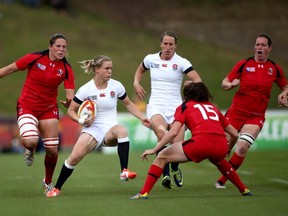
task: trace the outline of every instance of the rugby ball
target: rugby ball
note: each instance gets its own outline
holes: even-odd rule
[[[97,106],[95,102],[91,100],[85,100],[80,106],[78,110],[78,114],[77,112],[79,118],[81,118],[85,116],[85,118],[92,117],[96,117],[97,111]]]

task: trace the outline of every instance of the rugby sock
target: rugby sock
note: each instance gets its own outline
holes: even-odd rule
[[[178,167],[179,163],[171,163],[171,169],[174,171],[178,171]]]
[[[125,138],[118,139],[118,147],[117,149],[120,162],[121,170],[121,171],[126,168],[128,168],[129,149],[130,144],[128,138],[129,137]]]
[[[148,172],[145,182],[140,192],[140,194],[149,193],[161,175],[163,171],[163,169],[156,165],[152,164],[149,169]]]
[[[245,158],[246,157],[242,157],[238,155],[234,152],[234,153],[230,160],[229,161],[229,162],[234,169],[237,170],[242,164]],[[218,182],[223,185],[226,183],[227,179],[225,176],[221,176],[218,180],[217,182]]]
[[[69,165],[65,159],[65,161],[63,165],[57,181],[55,187],[56,189],[57,187],[60,191],[63,185],[70,176],[74,170],[74,166]]]
[[[216,165],[217,167],[223,175],[225,175],[238,189],[241,193],[245,191],[246,187],[243,183],[238,175],[229,162],[225,160],[223,160],[218,164]]]
[[[57,155],[53,157],[51,157],[46,154],[45,157],[44,161],[45,169],[45,183],[51,183],[52,181],[52,179],[54,172],[57,162],[58,159],[58,155]]]
[[[164,166],[163,173],[163,177],[168,176],[170,176],[169,167],[169,163],[168,163]]]

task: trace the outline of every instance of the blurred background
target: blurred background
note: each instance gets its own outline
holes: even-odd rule
[[[237,61],[253,55],[253,50],[256,36],[260,33],[266,33],[271,36],[273,43],[273,48],[270,58],[280,64],[288,77],[287,41],[288,23],[288,2],[284,0],[252,0],[147,0],[143,1],[133,0],[87,0],[83,1],[71,0],[0,0],[0,67],[6,66],[27,53],[47,49],[50,35],[56,33],[63,33],[67,37],[69,54],[68,59],[75,72],[77,89],[93,77],[93,75],[85,75],[80,68],[78,61],[93,58],[97,55],[103,54],[111,57],[113,61],[113,77],[124,84],[130,98],[136,101],[133,88],[133,80],[135,71],[145,55],[159,51],[160,36],[164,30],[174,30],[178,34],[179,40],[177,48],[177,53],[191,61],[193,65],[214,96],[214,101],[222,111],[228,108],[235,91],[224,92],[220,87],[221,82]],[[14,138],[18,134],[15,128],[16,112],[16,101],[19,95],[27,72],[19,72],[0,79],[0,146],[10,149]],[[274,141],[281,142],[281,146],[287,146],[288,133],[287,108],[278,108],[277,101],[278,88],[274,86],[268,109],[275,115],[264,131],[263,137],[273,137]],[[59,125],[63,138],[63,146],[73,144],[78,134],[75,130],[72,134],[69,128],[79,130],[78,125],[74,125],[65,115],[67,110],[61,107],[62,117]],[[150,89],[150,79],[147,73],[142,83],[148,93]],[[123,113],[123,123],[131,126],[131,118]],[[59,99],[64,99],[64,91],[62,86],[59,90]],[[132,137],[137,137],[136,127],[132,127],[136,131],[130,133]],[[149,131],[145,131],[151,138],[150,142],[154,142],[154,138]],[[137,143],[148,142],[142,138],[138,137]],[[119,104],[119,112],[125,112],[124,108]]]

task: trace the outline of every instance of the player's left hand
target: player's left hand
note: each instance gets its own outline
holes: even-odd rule
[[[154,149],[147,149],[149,150],[145,150],[143,154],[141,156],[142,161],[143,160],[147,160],[148,162],[148,160],[147,156],[150,155],[152,155],[156,153]]]
[[[66,98],[66,101],[60,100],[58,101],[62,104],[63,104],[64,107],[68,108],[71,102],[71,99]]]

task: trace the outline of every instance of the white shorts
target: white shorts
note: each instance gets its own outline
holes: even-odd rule
[[[148,103],[146,110],[146,112],[147,118],[151,119],[151,117],[157,114],[161,115],[166,122],[168,124],[169,124],[173,123],[174,119],[174,115],[176,108],[175,109],[170,107],[166,107],[154,105],[149,105]]]
[[[89,127],[83,127],[81,133],[87,133],[91,135],[97,142],[97,146],[94,148],[97,149],[101,147],[99,146],[105,146],[104,143],[104,139],[106,134],[109,130],[111,128],[115,125],[117,125],[117,122],[113,122],[115,123],[105,124],[93,124]]]

